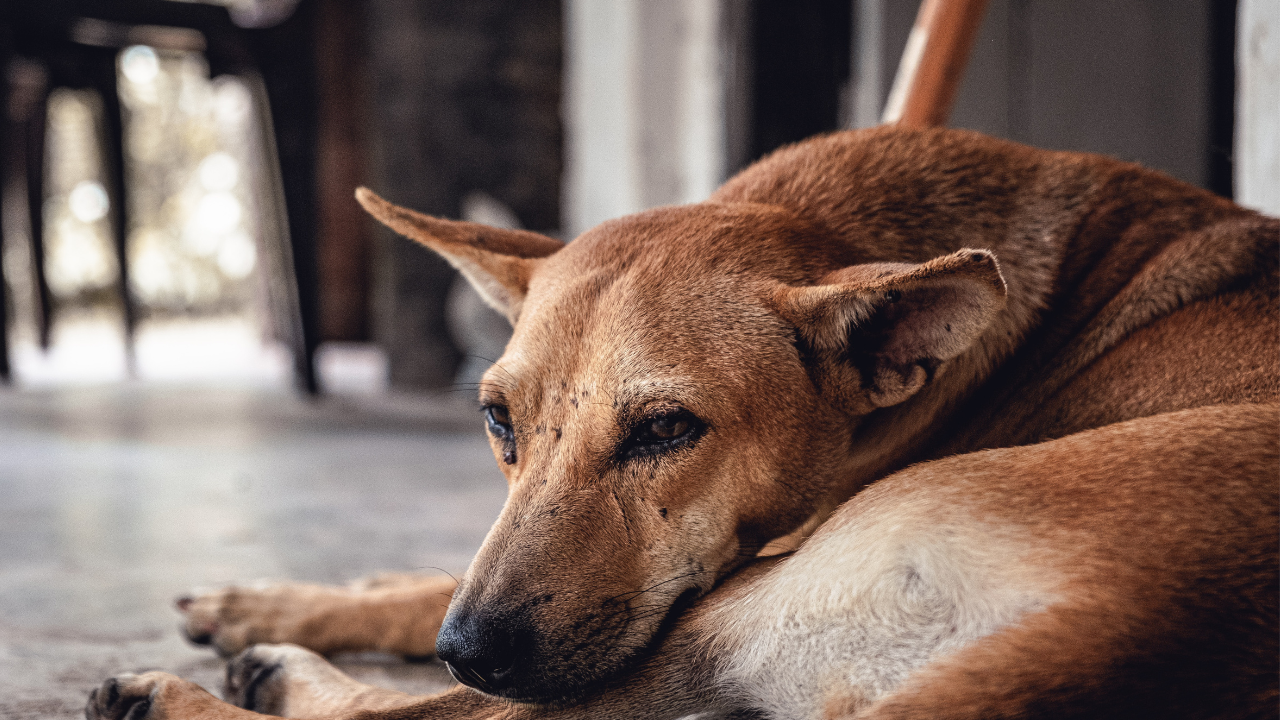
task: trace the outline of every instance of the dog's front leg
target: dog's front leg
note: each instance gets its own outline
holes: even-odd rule
[[[702,713],[720,713],[713,717],[729,717],[736,704],[717,693],[706,643],[717,631],[714,611],[741,597],[779,558],[769,558],[737,572],[682,615],[649,658],[632,672],[609,682],[604,688],[571,704],[552,706],[519,705],[491,698],[462,687],[432,697],[414,697],[357,683],[315,653],[289,646],[260,646],[240,655],[228,667],[227,697],[242,707],[220,701],[196,685],[165,673],[119,676],[108,681],[91,696],[86,712],[87,720],[249,720],[267,717],[254,710],[294,717],[376,720],[591,720],[606,718],[669,720]]]
[[[85,711],[86,720],[260,720],[277,716],[310,718],[314,720],[411,720],[512,720],[531,716],[515,713],[513,706],[460,687],[433,697],[418,697],[357,683],[319,656],[296,646],[261,646],[244,653],[229,667],[227,696],[247,708],[221,701],[196,684],[166,673],[124,674],[111,678],[91,693]]]
[[[85,712],[86,720],[264,720],[272,716],[237,707],[218,699],[195,684],[166,673],[151,672],[139,675],[127,674],[112,678],[91,693]],[[348,688],[339,684],[331,688],[335,702],[328,707],[321,703],[298,709],[314,720],[406,720],[414,718],[425,720],[513,720],[535,716],[520,715],[509,705],[461,688],[428,698],[416,698],[397,693],[400,697],[391,702],[393,691],[383,691],[386,695],[367,697],[351,706],[332,710],[350,697]]]
[[[357,711],[394,709],[422,701],[420,697],[357,682],[316,653],[295,645],[257,645],[241,653],[228,663],[223,695],[225,699],[238,707],[269,715],[294,718],[311,718],[344,716]]]
[[[296,718],[358,718],[365,720],[421,718],[425,720],[449,719],[558,720],[587,720],[605,717],[672,719],[719,706],[691,664],[703,631],[696,625],[697,614],[680,624],[650,661],[603,689],[576,702],[554,707],[516,704],[488,697],[462,686],[432,697],[419,697],[359,683],[314,652],[292,645],[258,645],[240,654],[229,663],[224,697],[238,707],[273,716]]]
[[[434,656],[435,639],[457,583],[452,578],[408,575],[387,575],[341,587],[291,583],[254,587],[232,587],[179,598],[178,606],[185,616],[183,631],[192,642],[211,645],[221,654],[228,657],[258,643],[293,643],[324,654],[347,651],[378,651],[405,656]]]
[[[163,672],[149,672],[142,674],[124,674],[109,679],[91,693],[85,711],[86,720],[260,720],[265,716],[227,704],[193,683]]]

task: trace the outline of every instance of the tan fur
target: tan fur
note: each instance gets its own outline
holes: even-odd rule
[[[1274,697],[1274,651],[1261,685],[1254,667],[1275,643],[1275,588],[1258,557],[1274,565],[1276,411],[1211,406],[1275,402],[1280,395],[1277,257],[1280,223],[1140,167],[1095,156],[1041,151],[965,132],[880,130],[834,134],[783,149],[744,171],[703,204],[659,209],[605,223],[569,244],[421,216],[362,191],[358,198],[378,218],[451,259],[516,323],[513,341],[482,384],[481,401],[509,412],[515,439],[493,438],[494,452],[511,485],[507,504],[454,598],[437,647],[457,647],[470,628],[508,625],[528,637],[514,679],[497,693],[546,705],[504,705],[461,690],[371,717],[673,717],[697,711],[767,710],[778,717],[1075,714],[1131,716],[1196,687],[1221,705],[1162,713],[1229,716],[1228,704],[1256,710]],[[630,455],[628,442],[650,418],[679,411],[705,428],[684,446],[654,455]],[[822,524],[791,560],[753,561],[782,536],[801,537]],[[1186,648],[1211,647],[1240,672],[1222,676],[1196,664]],[[1246,606],[1194,578],[1215,574],[1250,595]],[[821,521],[860,489],[911,464],[934,460],[881,481]],[[257,666],[253,650],[232,664],[232,676]],[[1256,637],[1231,629],[1234,614],[1261,630]],[[935,612],[955,613],[955,626],[935,623]],[[676,599],[705,597],[683,614]],[[327,707],[341,715],[345,695]]]

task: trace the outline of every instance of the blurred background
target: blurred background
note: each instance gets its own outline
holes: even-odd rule
[[[162,666],[216,687],[220,666],[210,653],[182,645],[169,602],[180,591],[267,576],[337,583],[382,568],[464,570],[506,492],[470,404],[471,384],[502,351],[510,329],[439,258],[375,225],[352,199],[356,185],[428,213],[544,232],[568,240],[602,220],[657,205],[699,201],[740,168],[779,146],[828,130],[877,125],[919,3],[906,0],[0,0],[0,320],[0,665],[0,716],[71,717],[90,688],[110,672]],[[1280,5],[1270,0],[990,0],[950,124],[1050,148],[1093,151],[1137,161],[1258,208],[1280,213]],[[422,690],[445,676],[364,657],[345,666],[366,679]]]
[[[8,0],[0,14],[0,53],[7,114],[3,142],[3,265],[8,375],[18,387],[118,381],[216,381],[337,391],[431,390],[474,378],[501,349],[506,330],[438,259],[374,226],[352,200],[352,188],[365,183],[398,203],[436,214],[529,228],[569,239],[600,220],[662,204],[698,201],[742,166],[781,145],[827,130],[876,124],[918,5],[913,0],[222,0],[206,3],[159,0]],[[992,0],[953,115],[953,124],[1045,147],[1095,151],[1135,160],[1230,197],[1233,193],[1237,66],[1238,7],[1233,0],[1081,0]]]

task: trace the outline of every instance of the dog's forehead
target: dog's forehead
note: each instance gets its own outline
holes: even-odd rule
[[[733,346],[742,344],[744,326],[755,336],[772,321],[764,309],[738,287],[738,295],[701,292],[668,278],[660,285],[642,283],[643,278],[614,278],[586,277],[561,285],[553,295],[527,309],[501,362],[511,380],[554,388],[565,383],[617,393],[624,389],[628,395],[643,396],[675,392],[683,387],[705,384],[705,376],[716,373],[717,360]]]
[[[545,261],[545,272],[535,273],[535,284],[600,272],[611,278],[642,277],[650,284],[676,284],[728,275],[759,275],[794,282],[797,273],[807,275],[823,264],[824,257],[839,251],[841,243],[832,242],[826,231],[783,207],[756,203],[707,203],[695,205],[662,207],[604,222],[578,237]],[[845,259],[836,266],[850,263]]]
[[[535,277],[511,343],[491,378],[509,392],[580,396],[583,390],[610,397],[610,404],[636,404],[652,398],[691,403],[725,383],[746,382],[756,358],[762,363],[778,361],[773,356],[791,346],[786,325],[766,307],[767,279],[746,271],[732,254],[688,238],[682,252],[671,252],[672,232],[700,230],[661,216],[616,223],[609,234],[585,235],[548,260]]]

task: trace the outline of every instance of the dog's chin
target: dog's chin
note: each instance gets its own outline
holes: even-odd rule
[[[575,689],[539,688],[519,688],[513,687],[495,691],[488,691],[473,687],[486,695],[518,704],[552,708],[572,705],[591,695],[592,688],[597,687],[599,683]]]
[[[452,666],[448,666],[451,675],[460,683],[489,696],[520,704],[555,707],[569,705],[580,702],[606,683],[609,678],[617,675],[616,671],[612,673],[603,673],[597,678],[570,677],[554,674],[545,674],[541,677],[518,681],[513,684],[497,688],[479,679],[457,672]]]

